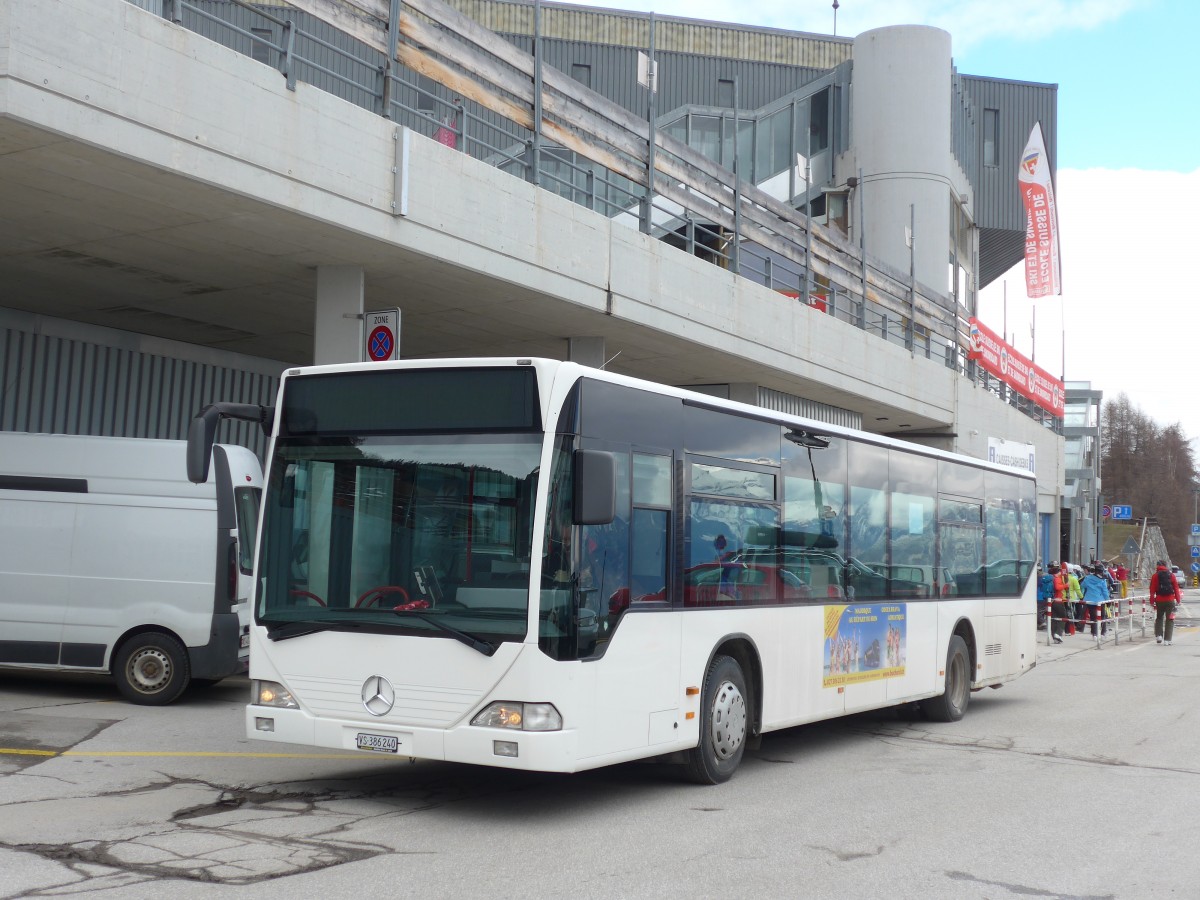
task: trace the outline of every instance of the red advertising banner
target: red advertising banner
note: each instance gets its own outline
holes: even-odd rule
[[[1035,124],[1022,155],[1018,175],[1019,186],[1027,218],[1025,253],[1026,285],[1028,298],[1062,294],[1057,213],[1049,165],[1040,123]]]
[[[1064,416],[1065,390],[1063,382],[1035,365],[975,318],[971,318],[968,359],[977,360],[986,371],[997,377],[1025,397],[1057,417]]]

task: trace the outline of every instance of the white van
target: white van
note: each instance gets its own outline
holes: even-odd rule
[[[157,705],[173,702],[190,683],[212,683],[248,667],[249,594],[262,479],[259,459],[245,447],[214,445],[210,476],[200,485],[185,479],[186,441],[0,432],[0,668],[112,673],[125,697],[138,704]]]

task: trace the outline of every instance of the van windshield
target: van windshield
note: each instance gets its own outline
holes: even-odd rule
[[[490,641],[523,639],[527,629],[533,501],[542,436],[536,433],[503,434],[479,434],[279,438],[271,465],[261,546],[263,555],[255,616],[278,637],[306,632],[303,622],[319,628],[391,631],[445,637],[448,627]]]

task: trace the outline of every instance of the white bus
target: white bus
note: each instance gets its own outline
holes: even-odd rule
[[[1000,686],[1035,663],[1035,481],[1024,473],[864,433],[557,361],[516,358],[351,364],[286,371],[275,408],[210,406],[193,422],[190,474],[198,479],[220,414],[274,421],[253,608],[247,734],[254,739],[562,773],[653,756],[682,761],[693,779],[713,784],[731,777],[746,748],[766,732],[850,713],[917,701],[934,720],[961,719],[972,690]],[[999,559],[1013,575],[988,577]]]
[[[259,459],[245,447],[219,445],[212,447],[213,475],[197,486],[184,479],[186,442],[131,438],[0,432],[0,668],[111,673],[124,697],[136,703],[156,706],[174,701],[190,683],[211,682],[246,670],[252,561],[262,481]]]

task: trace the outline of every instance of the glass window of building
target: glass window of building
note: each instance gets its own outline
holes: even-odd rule
[[[987,166],[998,166],[999,122],[999,109],[985,108],[983,116],[983,163]]]
[[[829,93],[829,89],[825,88],[812,96],[809,101],[809,147],[812,155],[827,149],[829,145]]]
[[[717,86],[717,106],[732,109],[735,105],[735,82],[731,79],[719,79]]]
[[[571,64],[571,78],[590,88],[592,85],[592,75],[591,66],[586,64]]]
[[[250,29],[254,39],[251,43],[251,59],[268,65],[272,65],[272,29],[255,27]]]

